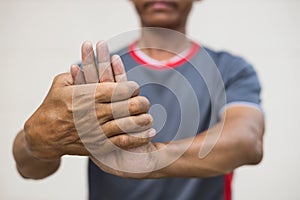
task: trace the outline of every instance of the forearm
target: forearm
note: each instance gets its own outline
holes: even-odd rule
[[[179,155],[182,150],[183,152],[187,145],[191,143],[191,145],[177,160],[166,167],[151,174],[152,178],[173,177],[201,177],[201,178],[219,175],[228,172],[241,165],[242,165],[243,161],[241,160],[242,156],[237,154],[241,153],[235,149],[228,142],[228,147],[226,147],[226,143],[221,137],[217,143],[209,154],[204,158],[199,158],[200,148],[204,145],[209,145],[204,142],[205,133],[202,134],[195,137],[194,141],[186,140],[182,140],[175,143],[171,144],[165,152],[164,151],[165,156],[164,157],[173,155],[175,156]]]
[[[175,156],[180,154],[180,152],[185,152],[176,161],[164,168],[151,173],[151,178],[174,177],[199,177],[201,178],[214,176],[224,174],[231,171],[240,166],[248,164],[256,164],[260,162],[262,158],[262,139],[264,127],[263,122],[263,118],[261,114],[254,111],[254,118],[245,118],[238,116],[231,116],[230,120],[218,124],[212,128],[198,135],[193,139],[180,140],[169,144],[165,151],[162,151],[160,159],[165,159],[171,156]],[[200,149],[208,152],[208,154],[202,158],[199,157]],[[165,144],[157,144],[159,149],[164,148]],[[210,135],[210,139],[206,138],[208,133]],[[188,148],[185,150],[188,145]]]
[[[16,162],[16,166],[20,174],[25,178],[37,179],[41,179],[46,177],[52,174],[59,168],[60,164],[60,159],[52,161],[41,160],[36,158],[31,155],[26,146],[25,135],[24,131],[23,130],[18,133],[18,134],[15,139],[13,146],[13,154]]]

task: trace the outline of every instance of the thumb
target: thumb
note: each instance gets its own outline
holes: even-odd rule
[[[78,65],[71,65],[70,70],[71,76],[72,74],[73,84],[76,85],[85,84],[85,81],[83,72]]]
[[[54,79],[52,85],[53,89],[54,87],[58,87],[69,86],[74,85],[74,83],[71,73],[64,73],[57,75]]]

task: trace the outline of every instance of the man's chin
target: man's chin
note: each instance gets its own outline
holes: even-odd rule
[[[164,28],[173,29],[177,29],[178,25],[178,23],[170,22],[170,20],[166,21],[168,20],[152,20],[152,21],[147,23],[143,23],[144,25],[144,27],[151,27]]]

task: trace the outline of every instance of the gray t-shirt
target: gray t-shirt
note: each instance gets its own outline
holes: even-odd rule
[[[209,128],[218,122],[220,115],[226,106],[240,104],[260,108],[260,94],[261,88],[257,75],[252,66],[243,59],[224,52],[215,52],[207,48],[200,47],[197,43],[193,43],[192,48],[181,57],[163,65],[158,65],[154,64],[135,49],[134,44],[118,52],[124,63],[129,79],[138,82],[141,86],[140,95],[147,97],[153,106],[150,111],[154,119],[154,127],[158,132],[153,141],[165,142],[194,136],[199,133]],[[138,180],[123,178],[108,174],[99,169],[92,161],[89,161],[89,199],[93,200],[106,199],[139,199],[147,200],[160,199],[174,199],[179,200],[190,199],[212,200],[231,199],[231,181],[232,173],[205,179],[197,178],[176,178],[158,179]]]

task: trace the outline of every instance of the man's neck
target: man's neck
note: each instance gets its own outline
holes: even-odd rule
[[[185,33],[185,30],[180,32],[168,29],[158,28],[143,28],[142,30],[141,37],[138,43],[139,48],[146,54],[153,59],[161,61],[170,59],[179,54],[190,47],[191,43],[184,33]]]

